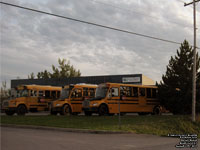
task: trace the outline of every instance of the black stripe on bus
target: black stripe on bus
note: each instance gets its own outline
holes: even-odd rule
[[[138,103],[119,103],[122,104],[140,104]],[[109,104],[120,104],[116,102],[117,103],[110,103],[112,102],[108,103]]]
[[[160,102],[157,100],[145,100],[148,102]]]
[[[39,104],[37,105],[29,105],[32,106],[47,106],[47,104]]]
[[[156,105],[160,103],[158,103],[147,103],[147,105]]]
[[[71,102],[82,101],[84,100],[70,100]]]
[[[120,101],[138,101],[140,100],[136,100],[124,99],[122,100],[121,98]],[[109,99],[111,100],[107,100],[109,101],[116,100],[114,101],[119,101],[119,99]]]

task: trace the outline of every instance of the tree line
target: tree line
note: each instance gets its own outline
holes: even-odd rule
[[[42,71],[37,73],[36,77],[38,78],[36,79],[41,79],[58,78],[63,78],[76,77],[80,77],[81,75],[81,74],[80,70],[76,70],[73,65],[70,65],[70,61],[68,61],[65,59],[60,59],[59,57],[58,62],[59,66],[57,67],[56,68],[53,64],[52,67],[52,73],[46,70]],[[28,74],[28,79],[34,79],[35,77],[34,73],[32,72],[29,76]]]

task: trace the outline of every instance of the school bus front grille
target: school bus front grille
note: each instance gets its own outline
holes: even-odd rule
[[[3,105],[4,107],[8,107],[9,106],[9,102],[4,102]]]
[[[86,100],[84,101],[83,102],[83,107],[89,107],[90,103],[90,101]]]

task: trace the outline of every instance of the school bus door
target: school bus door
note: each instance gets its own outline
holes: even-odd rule
[[[32,89],[31,91],[30,89],[30,97],[28,97],[28,101],[27,102],[31,110],[32,109],[37,110],[38,102],[37,90]]]
[[[145,88],[139,88],[139,106],[143,106],[142,107],[146,106],[146,97]]]
[[[77,89],[73,89],[71,97],[71,103],[73,112],[81,112],[82,111],[82,107],[83,93],[81,88],[75,88]]]
[[[108,100],[109,108],[110,113],[114,113],[119,111],[118,108],[118,104],[120,99],[119,92],[119,87],[113,87],[111,88],[110,88],[108,96]],[[117,104],[117,108],[116,106]]]

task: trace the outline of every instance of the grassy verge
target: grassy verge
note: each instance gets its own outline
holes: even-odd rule
[[[46,126],[55,127],[70,128],[85,129],[98,130],[121,131],[126,131],[136,133],[146,134],[150,134],[166,136],[169,134],[197,134],[200,139],[200,121],[193,123],[191,122],[189,116],[125,116],[121,117],[121,129],[119,129],[118,124],[118,116],[107,116],[103,117],[95,116],[88,117],[84,116],[32,116],[1,116],[1,124],[8,124],[27,125]]]

